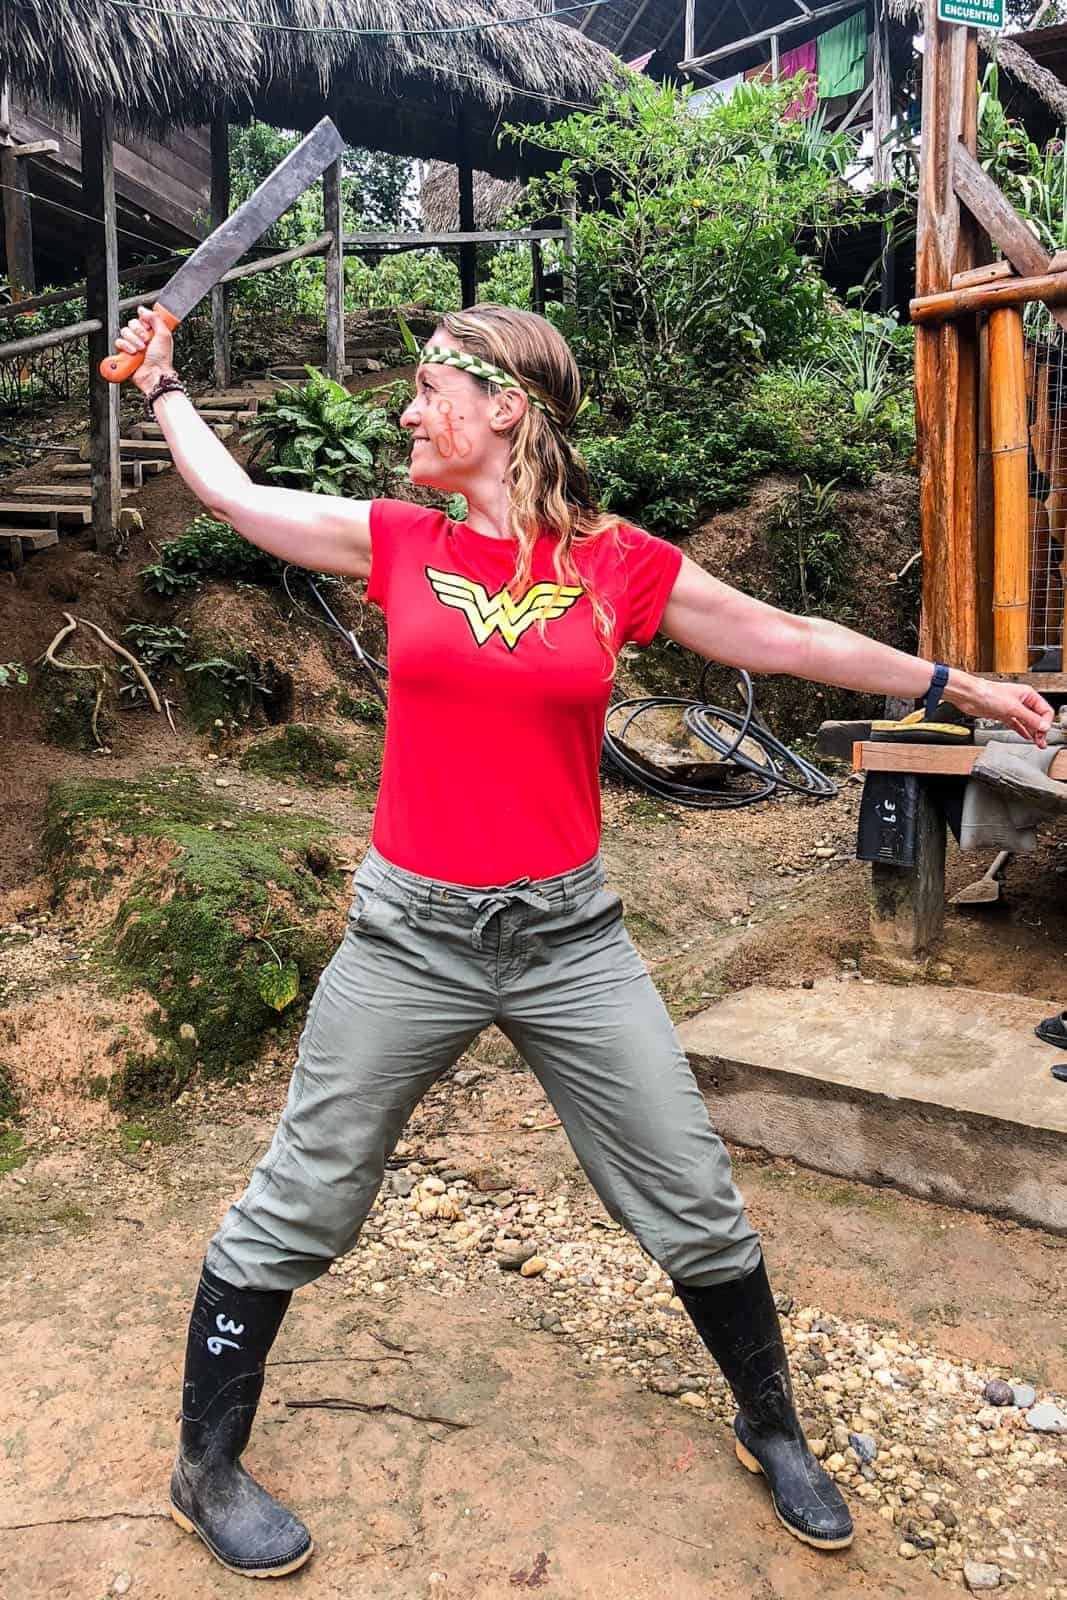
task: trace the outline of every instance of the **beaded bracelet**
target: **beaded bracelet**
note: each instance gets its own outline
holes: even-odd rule
[[[157,380],[155,384],[144,396],[144,413],[149,420],[154,420],[154,405],[165,393],[178,392],[184,394],[188,393],[186,387],[180,378],[175,374],[164,374]]]

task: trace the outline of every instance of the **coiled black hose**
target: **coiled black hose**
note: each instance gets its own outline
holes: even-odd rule
[[[605,765],[650,794],[674,804],[696,809],[729,810],[755,804],[783,793],[799,793],[818,800],[833,798],[839,788],[830,778],[779,740],[757,715],[751,676],[740,671],[746,701],[743,715],[705,702],[705,688],[710,662],[702,669],[698,699],[670,696],[634,697],[614,701],[609,708],[602,752]],[[626,746],[625,734],[642,715],[664,708],[682,709],[686,729],[708,747],[725,777],[714,786],[689,783],[660,774]],[[756,760],[744,748],[746,743],[758,745],[762,759]],[[723,727],[737,731],[730,740]]]
[[[714,663],[706,662],[702,671],[697,699],[665,696],[621,699],[613,702],[609,709],[602,750],[604,764],[645,791],[674,804],[701,809],[733,809],[757,803],[783,792],[800,793],[814,799],[831,799],[839,790],[832,780],[784,744],[762,723],[756,711],[752,681],[748,672],[740,671],[747,703],[742,715],[705,702],[706,675]],[[725,782],[712,786],[690,784],[660,776],[625,747],[625,733],[638,718],[654,709],[682,708],[687,729],[712,750],[718,766],[729,772]],[[290,586],[288,565],[283,572],[283,585],[294,606],[310,619],[321,621],[346,640],[383,706],[388,704],[382,681],[387,675],[387,666],[363,650],[355,631],[343,626],[312,577],[304,572],[303,579],[325,616],[317,618],[302,605]],[[746,741],[757,743],[765,759],[756,761],[742,748]],[[716,723],[737,730],[730,740]],[[618,715],[624,714],[620,728],[612,726]]]

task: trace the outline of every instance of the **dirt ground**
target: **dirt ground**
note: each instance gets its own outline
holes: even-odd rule
[[[343,1279],[327,1275],[297,1296],[276,1348],[248,1465],[307,1517],[318,1545],[315,1559],[293,1582],[310,1596],[365,1594],[379,1600],[484,1600],[528,1587],[574,1600],[722,1597],[933,1596],[945,1586],[921,1566],[897,1557],[898,1532],[859,1504],[855,1547],[834,1557],[800,1547],[776,1523],[761,1485],[737,1467],[724,1427],[582,1359],[581,1338],[553,1337],[531,1326],[531,1298],[540,1310],[540,1287],[490,1264],[462,1293],[396,1282],[384,1298],[346,1294]],[[0,1400],[0,1550],[11,1595],[103,1597],[129,1576],[132,1595],[157,1598],[244,1591],[165,1515],[186,1313],[205,1239],[264,1146],[285,1085],[278,1067],[204,1105],[178,1143],[122,1155],[98,1142],[43,1145],[30,1165],[4,1180],[1,1331],[9,1372]],[[957,1358],[1041,1374],[1061,1390],[1067,1380],[1067,1347],[1062,1343],[1064,1245],[1039,1234],[829,1180],[739,1154],[738,1171],[779,1287],[802,1302],[897,1329]],[[529,1075],[492,1068],[477,1097],[443,1087],[413,1122],[407,1153],[469,1169],[487,1160],[514,1189],[553,1193],[583,1182]],[[371,1414],[289,1404],[326,1398],[398,1408]],[[1062,1501],[1062,1477],[1044,1489],[1051,1515]]]

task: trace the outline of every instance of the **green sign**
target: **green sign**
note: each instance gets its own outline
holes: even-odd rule
[[[1005,24],[1005,0],[938,0],[937,14],[941,21],[974,27],[987,31],[1003,31]]]

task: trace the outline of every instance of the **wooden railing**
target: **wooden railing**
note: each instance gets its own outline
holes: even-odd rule
[[[346,374],[343,278],[343,255],[372,256],[424,249],[455,251],[464,257],[479,245],[529,244],[532,261],[532,306],[543,315],[545,303],[542,245],[549,240],[561,243],[572,268],[564,274],[565,294],[573,290],[573,262],[569,229],[440,233],[383,233],[343,232],[340,226],[339,192],[327,173],[324,179],[326,220],[334,225],[305,244],[239,264],[220,279],[223,286],[310,257],[326,257],[326,371],[340,382]],[[97,391],[105,387],[93,369],[93,345],[99,346],[106,322],[98,315],[0,344],[0,390],[25,382],[25,363],[80,342],[85,342],[76,367],[85,374],[91,403],[90,430],[94,529],[99,549],[110,548],[116,536],[120,496],[107,493],[108,485],[117,485],[117,422],[112,422],[113,399],[105,407]],[[211,317],[216,382],[224,387],[230,379],[229,324],[220,307],[220,297],[213,294],[194,315]],[[55,305],[93,296],[93,284],[88,282],[0,308],[0,323]],[[117,281],[156,276],[180,264],[182,256],[116,273]],[[119,315],[153,298],[150,291],[141,292],[111,301],[115,314],[107,343],[117,331]]]

